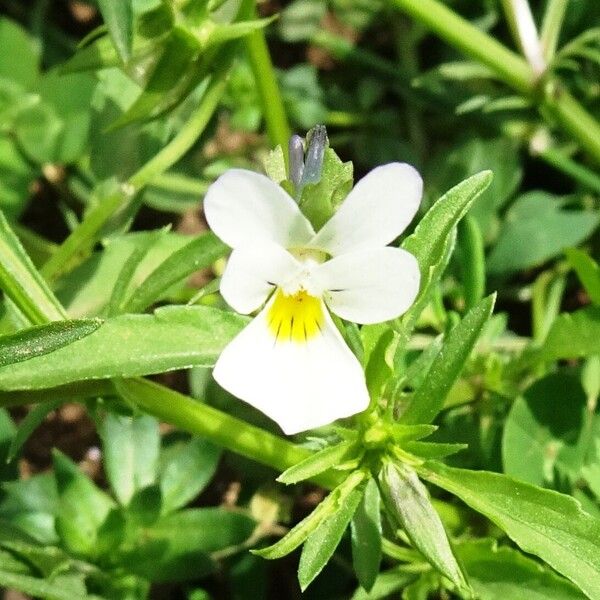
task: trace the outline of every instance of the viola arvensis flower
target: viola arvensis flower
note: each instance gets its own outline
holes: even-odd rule
[[[414,168],[407,164],[393,163],[376,168],[359,181],[331,219],[316,233],[293,199],[278,185],[265,176],[250,171],[235,169],[226,172],[208,190],[204,204],[207,221],[214,233],[233,249],[220,285],[221,294],[229,305],[239,313],[248,314],[264,306],[250,324],[224,349],[214,369],[214,378],[222,387],[275,420],[287,435],[321,426],[365,410],[370,402],[363,370],[333,322],[328,309],[343,319],[361,324],[377,323],[398,317],[410,307],[418,293],[420,276],[417,260],[405,250],[386,246],[404,231],[418,209],[422,192],[422,180]]]

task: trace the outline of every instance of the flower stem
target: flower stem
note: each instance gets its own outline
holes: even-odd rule
[[[537,155],[547,163],[563,173],[568,175],[580,183],[596,193],[600,193],[600,177],[592,170],[574,161],[567,154],[556,148],[550,147],[537,152]]]
[[[284,151],[284,159],[288,168],[287,144],[292,132],[286,114],[283,100],[276,76],[263,30],[256,30],[244,38],[245,47],[255,79],[257,89],[263,110],[268,136],[272,146],[280,145]],[[247,18],[256,20],[257,16],[255,7],[252,7]]]
[[[148,380],[138,378],[114,382],[118,393],[147,413],[192,433],[203,436],[208,440],[225,448],[280,471],[285,470],[311,455],[310,451],[205,404]],[[333,473],[325,473],[311,480],[326,487],[335,487],[341,479]]]

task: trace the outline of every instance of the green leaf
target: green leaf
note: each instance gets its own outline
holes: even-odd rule
[[[122,61],[126,63],[131,55],[133,32],[133,13],[131,0],[98,0],[98,4],[104,20],[107,26],[109,33]]]
[[[154,66],[141,94],[131,106],[111,125],[111,129],[119,128],[136,121],[145,120],[157,116],[166,109],[181,101],[186,93],[193,87],[192,82],[199,82],[203,76],[193,64],[200,52],[200,45],[193,35],[181,27],[177,26],[170,31],[159,59]]]
[[[564,203],[551,194],[539,191],[533,191],[519,197],[508,211],[497,242],[489,256],[487,263],[488,272],[496,274],[508,273],[536,266],[559,254],[568,246],[576,246],[588,237],[598,225],[599,219],[597,213],[578,210],[563,210]]]
[[[590,306],[571,313],[565,313],[558,316],[553,323],[540,353],[540,358],[547,361],[552,361],[560,359],[583,357],[600,354],[600,306]]]
[[[427,376],[422,384],[415,392],[406,410],[400,418],[402,423],[413,424],[431,422],[442,409],[446,396],[458,378],[478,339],[493,310],[495,299],[495,293],[481,301],[477,306],[470,310],[456,327],[447,335],[442,348],[433,361]]]
[[[152,315],[123,315],[105,321],[104,325],[86,337],[51,353],[33,358],[25,362],[0,368],[0,390],[37,389],[57,386],[65,383],[90,379],[136,376],[195,366],[212,366],[224,347],[242,328],[247,322],[246,318],[228,312],[202,306],[190,307],[171,306],[159,309]]]
[[[381,335],[372,351],[370,352],[368,362],[365,371],[365,375],[369,394],[372,399],[379,399],[381,395],[381,390],[385,384],[393,374],[393,369],[388,363],[386,357],[389,347],[394,341],[394,333],[389,328]]]
[[[148,487],[137,489],[128,504],[126,514],[128,521],[136,526],[145,527],[150,526],[156,522],[161,515],[162,507],[162,495],[159,485],[149,485]]]
[[[256,525],[253,520],[241,513],[217,508],[183,510],[163,516],[154,524],[140,530],[138,538],[133,541],[133,549],[119,554],[114,558],[129,571],[154,582],[165,582],[197,579],[209,573],[216,567],[210,555],[215,552],[243,545],[251,535]]]
[[[299,546],[317,529],[324,520],[334,515],[346,501],[351,492],[361,484],[365,477],[364,473],[358,471],[353,473],[337,487],[306,517],[291,529],[284,537],[274,544],[266,548],[251,551],[255,554],[268,559],[276,559],[287,555]]]
[[[71,460],[57,450],[53,454],[55,473],[59,497],[56,525],[59,534],[66,548],[77,555],[95,556],[98,550],[96,546],[100,529],[114,506],[113,500],[93,484],[77,467]]]
[[[48,600],[84,600],[90,597],[85,594],[85,585],[82,590],[76,583],[81,582],[82,577],[75,575],[65,575],[59,576],[50,581],[26,575],[8,572],[0,569],[0,586],[5,588],[18,590],[35,597],[39,597]],[[79,589],[79,593],[73,592],[76,585]]]
[[[127,505],[133,496],[135,492],[150,485],[155,483],[160,445],[160,438],[158,422],[152,417],[144,415],[130,417],[108,412],[99,426],[99,433],[103,441],[104,466],[110,484],[115,496],[121,505]]]
[[[441,443],[412,441],[402,444],[402,448],[408,452],[426,460],[435,458],[436,459],[442,458],[459,452],[468,448],[468,444],[458,443]]]
[[[473,509],[483,514],[507,533],[510,538],[523,550],[539,557],[560,573],[572,581],[591,598],[600,598],[600,554],[598,548],[600,541],[600,521],[582,510],[581,505],[569,496],[536,487],[497,473],[481,471],[477,472],[448,467],[440,463],[432,462],[418,469],[422,476],[432,483],[457,496]]]
[[[303,592],[322,570],[329,561],[338,545],[353,516],[364,493],[364,486],[360,485],[351,491],[335,513],[325,518],[318,527],[310,534],[305,543],[301,554],[298,571],[298,579]]]
[[[446,264],[456,236],[455,228],[475,201],[491,183],[493,174],[489,171],[484,171],[458,184],[441,197],[430,209],[416,227],[415,232],[405,240],[402,247],[414,255],[418,261],[422,278],[420,292],[413,306],[402,319],[405,328],[410,332],[428,297],[431,287],[440,277]]]
[[[537,381],[524,392],[523,396],[515,400],[507,417],[503,433],[502,452],[504,469],[507,474],[539,486],[558,488],[566,479],[575,486],[581,475],[581,470],[587,460],[594,452],[594,430],[600,430],[600,417],[588,409],[588,400],[579,378],[571,373],[561,371],[549,375]]]
[[[167,446],[161,453],[159,460],[159,478],[162,495],[164,512],[170,512],[182,507],[195,498],[204,488],[213,476],[216,471],[221,453],[218,447],[201,438],[193,438],[187,442],[177,441]]]
[[[387,600],[393,594],[402,590],[418,576],[414,573],[404,571],[401,567],[382,572],[378,575],[371,590],[367,591],[359,587],[352,596],[351,600]]]
[[[572,268],[576,271],[577,275],[584,287],[592,302],[596,305],[600,305],[600,267],[585,251],[575,248],[566,248],[565,253],[566,257]]]
[[[83,338],[97,330],[102,324],[101,319],[92,319],[88,320],[58,321],[47,324],[22,330],[14,334],[0,336],[0,367],[28,360],[36,356],[47,354]]]
[[[483,600],[521,600],[525,598],[532,600],[585,600],[585,596],[570,582],[556,575],[553,571],[512,548],[506,547],[498,547],[496,540],[482,539],[460,543],[455,549],[469,576],[469,581],[477,597]]]
[[[382,531],[379,490],[374,479],[369,479],[366,486],[365,491],[354,515],[351,524],[352,556],[354,570],[361,586],[368,591],[372,590],[379,572],[382,554]]]
[[[2,17],[0,21],[0,44],[3,50],[0,56],[0,78],[14,81],[27,88],[33,84],[39,74],[40,47],[36,40],[32,37],[20,26],[12,20]]]
[[[350,440],[335,444],[318,451],[299,463],[289,468],[278,477],[277,481],[286,484],[293,484],[308,479],[340,464],[350,455],[351,451],[356,445],[354,440]]]
[[[427,490],[415,472],[407,466],[387,461],[379,472],[378,483],[387,513],[394,526],[403,528],[413,544],[436,569],[460,588],[466,587],[466,583],[462,570],[457,562],[440,518],[430,501]]]
[[[1,211],[0,212],[0,287],[30,321],[34,325],[44,324],[50,321],[61,320],[67,317],[66,313],[51,291],[47,284],[35,267]]]
[[[127,312],[141,312],[160,297],[164,292],[178,282],[200,269],[208,267],[219,258],[223,256],[228,252],[228,248],[213,233],[206,233],[196,238],[170,256],[151,273],[135,291],[127,303],[126,308]]]

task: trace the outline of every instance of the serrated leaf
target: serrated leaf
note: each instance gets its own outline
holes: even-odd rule
[[[411,424],[431,422],[443,407],[444,401],[448,393],[458,378],[484,327],[492,314],[495,298],[495,294],[486,298],[468,312],[459,324],[447,335],[442,348],[436,356],[422,385],[417,389],[412,397],[411,402],[400,418],[400,422]]]
[[[354,441],[350,440],[339,443],[325,448],[315,453],[303,461],[291,467],[277,477],[277,481],[289,485],[308,479],[340,464],[347,459],[351,451],[356,445]]]
[[[382,555],[382,531],[379,489],[374,479],[369,479],[366,485],[364,493],[352,519],[351,526],[352,556],[354,570],[361,585],[365,590],[370,591],[373,587],[379,572]]]
[[[28,360],[34,357],[47,354],[83,338],[97,330],[102,324],[101,319],[92,319],[88,320],[56,321],[48,324],[22,330],[14,334],[0,336],[0,367]]]
[[[435,568],[460,588],[465,588],[466,582],[462,570],[457,562],[440,518],[430,501],[427,490],[415,472],[407,466],[393,463],[389,461],[383,465],[378,477],[378,483],[387,513],[393,524],[403,528],[413,544]]]
[[[301,554],[298,572],[298,578],[302,592],[306,589],[322,570],[329,561],[336,549],[353,516],[364,493],[364,486],[360,485],[352,490],[347,496],[334,514],[325,518],[316,530],[311,533],[305,543]]]
[[[600,556],[598,549],[600,542],[600,521],[582,510],[581,505],[572,497],[536,487],[497,473],[452,468],[433,461],[418,470],[425,479],[457,496],[473,509],[483,514],[507,533],[510,538],[526,552],[536,555],[577,585],[591,598],[600,598]]]
[[[0,368],[0,390],[33,389],[48,388],[80,380],[142,375],[195,366],[213,366],[224,346],[247,324],[247,319],[232,313],[202,306],[188,307],[172,306],[158,309],[151,315],[123,315],[106,320],[104,325],[86,337],[46,355],[34,357],[27,361]]]

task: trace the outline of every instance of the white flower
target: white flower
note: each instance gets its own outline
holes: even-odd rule
[[[233,249],[221,282],[220,291],[227,303],[239,313],[248,314],[266,304],[250,324],[224,349],[214,369],[214,378],[222,387],[274,419],[287,435],[321,426],[365,410],[370,402],[361,364],[347,346],[331,318],[327,308],[343,319],[362,324],[378,323],[397,317],[409,308],[418,293],[420,277],[417,261],[411,254],[399,248],[387,247],[407,226],[418,209],[422,192],[422,180],[414,168],[406,164],[392,163],[375,169],[358,182],[333,217],[316,233],[295,202],[282,188],[265,176],[249,171],[236,169],[226,172],[208,189],[204,205],[206,218],[212,230]]]

